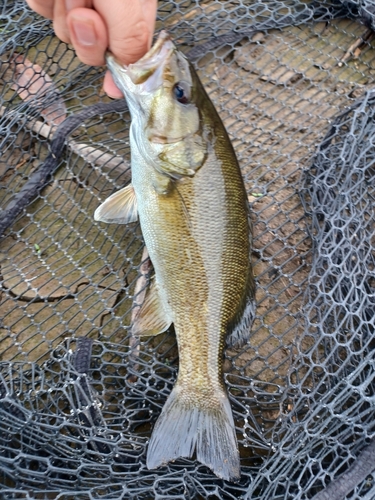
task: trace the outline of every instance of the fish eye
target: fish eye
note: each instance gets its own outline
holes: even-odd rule
[[[183,104],[188,104],[190,101],[190,89],[188,85],[184,82],[179,82],[174,85],[173,90],[174,96],[179,103]]]

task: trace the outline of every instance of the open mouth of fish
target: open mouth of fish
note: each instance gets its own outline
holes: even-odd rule
[[[121,64],[111,53],[107,52],[106,57],[107,63],[111,70],[115,72],[119,72],[129,78],[134,85],[144,85],[144,90],[149,92],[161,85],[165,66],[167,65],[173,53],[176,49],[169,35],[166,31],[161,31],[155,43],[149,51],[140,59],[136,62],[128,65]]]

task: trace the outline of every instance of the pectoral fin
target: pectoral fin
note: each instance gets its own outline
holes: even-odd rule
[[[168,329],[172,322],[165,310],[161,296],[159,286],[155,280],[154,280],[146,294],[146,297],[136,318],[132,325],[132,334],[138,336],[151,336],[160,334]]]
[[[125,224],[132,222],[136,222],[138,218],[137,202],[133,186],[131,184],[111,195],[108,199],[97,208],[94,214],[94,220],[110,223]]]

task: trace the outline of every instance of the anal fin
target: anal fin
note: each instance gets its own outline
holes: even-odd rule
[[[132,325],[132,334],[136,336],[151,336],[160,334],[168,329],[172,322],[168,314],[165,310],[158,283],[154,279],[149,289],[146,293],[145,299]]]
[[[133,186],[131,184],[113,194],[97,208],[94,214],[94,220],[110,223],[125,224],[138,221],[138,217],[137,202]]]

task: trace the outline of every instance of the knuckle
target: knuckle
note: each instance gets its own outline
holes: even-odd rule
[[[100,66],[105,64],[104,55],[105,54],[99,54],[97,53],[93,54],[91,50],[86,51],[81,49],[82,48],[75,47],[76,52],[78,57],[84,64],[92,66]]]
[[[61,23],[55,22],[54,23],[54,30],[57,37],[61,40],[66,43],[71,43],[71,40],[70,35],[66,27],[62,26]]]

